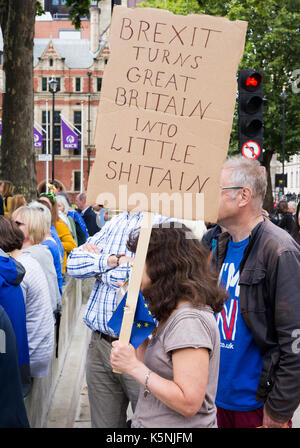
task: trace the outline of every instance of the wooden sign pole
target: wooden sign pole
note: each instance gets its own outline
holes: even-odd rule
[[[134,318],[143,272],[152,228],[154,215],[150,212],[144,212],[137,247],[133,268],[128,287],[128,292],[121,328],[119,340],[125,344],[129,344]],[[113,373],[123,373],[114,369],[113,369]]]

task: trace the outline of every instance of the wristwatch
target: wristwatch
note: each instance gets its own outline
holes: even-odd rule
[[[117,259],[117,263],[116,267],[120,266],[119,265],[119,261],[122,256],[125,256],[125,254],[121,254],[117,255],[115,254],[111,254],[111,256],[115,256]]]

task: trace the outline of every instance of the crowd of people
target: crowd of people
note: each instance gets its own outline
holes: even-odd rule
[[[34,379],[48,375],[53,356],[58,356],[58,331],[62,307],[63,286],[66,282],[66,264],[69,253],[78,246],[85,243],[90,234],[82,210],[71,206],[68,196],[61,192],[55,192],[54,186],[49,185],[49,191],[38,194],[36,198],[27,202],[24,196],[20,194],[14,195],[14,185],[8,181],[0,181],[0,247],[0,383],[7,386],[0,391],[0,427],[29,427],[24,401],[33,387]],[[9,361],[2,354],[8,355]],[[96,212],[93,218],[96,222]]]
[[[271,214],[262,209],[267,183],[265,170],[258,162],[238,156],[228,159],[222,169],[220,180],[220,199],[217,222],[200,236],[193,233],[187,223],[155,214],[140,289],[145,299],[145,306],[156,322],[156,328],[137,349],[120,341],[119,336],[110,326],[110,320],[120,301],[120,292],[126,289],[133,267],[143,213],[122,212],[109,219],[105,209],[87,204],[85,192],[77,196],[73,208],[64,192],[41,193],[37,199],[25,205],[20,201],[18,207],[10,212],[11,200],[6,203],[7,216],[0,216],[0,264],[6,267],[0,274],[0,326],[9,328],[13,388],[7,391],[14,397],[3,424],[27,427],[28,423],[22,401],[34,379],[47,374],[54,350],[54,326],[62,309],[61,296],[66,275],[79,279],[96,278],[86,309],[84,321],[91,331],[91,339],[87,353],[86,371],[92,428],[147,428],[180,428],[280,428],[291,427],[293,415],[300,403],[300,351],[297,340],[300,318],[299,294],[300,286],[300,202],[280,200]],[[4,286],[16,297],[13,310],[8,302]],[[9,421],[13,405],[19,418],[18,423]],[[130,402],[134,417],[128,422],[127,409]]]

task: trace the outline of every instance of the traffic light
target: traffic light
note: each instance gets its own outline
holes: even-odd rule
[[[280,187],[278,188],[287,187],[287,174],[275,174],[275,187]]]
[[[249,69],[245,69],[240,71],[238,79],[238,118],[239,140],[239,150],[247,159],[255,159],[262,161],[263,156],[262,152],[263,148],[263,77],[261,72]]]

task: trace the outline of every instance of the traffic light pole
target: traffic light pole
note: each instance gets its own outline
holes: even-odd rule
[[[286,110],[286,97],[287,95],[285,90],[285,86],[284,85],[282,91],[281,96],[283,101],[282,110],[282,175],[283,173],[282,193],[284,196],[284,188],[285,184],[284,180],[285,168],[285,130]]]

